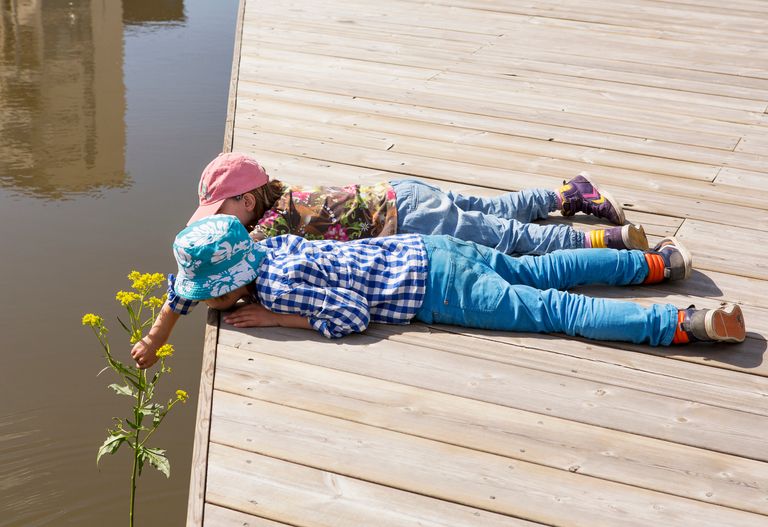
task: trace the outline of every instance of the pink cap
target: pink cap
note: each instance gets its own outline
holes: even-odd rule
[[[220,154],[206,166],[201,176],[198,189],[199,206],[186,225],[188,225],[200,219],[217,213],[223,201],[228,198],[237,196],[266,184],[269,180],[267,173],[252,157],[241,153],[232,152]]]

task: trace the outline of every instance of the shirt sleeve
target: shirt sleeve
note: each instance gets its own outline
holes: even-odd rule
[[[198,303],[197,301],[185,299],[177,295],[174,289],[175,281],[175,277],[172,273],[167,276],[168,284],[166,305],[175,313],[181,315],[185,315],[191,312]]]
[[[328,338],[338,338],[354,332],[363,332],[367,327],[370,321],[370,314],[367,300],[356,292],[342,288],[326,288],[316,287],[304,284],[286,286],[285,290],[272,295],[270,299],[263,304],[266,308],[276,313],[289,314],[299,314],[308,318],[312,327],[322,335]]]

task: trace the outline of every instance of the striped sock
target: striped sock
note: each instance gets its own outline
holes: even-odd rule
[[[654,252],[646,252],[644,254],[646,262],[648,266],[648,274],[643,283],[645,284],[658,283],[664,280],[665,261],[661,254]]]
[[[589,238],[589,247],[594,248],[605,248],[607,247],[605,239],[605,229],[596,229],[588,232],[588,236],[585,236],[585,238]]]

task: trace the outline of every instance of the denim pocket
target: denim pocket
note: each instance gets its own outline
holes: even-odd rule
[[[493,314],[497,312],[503,296],[504,290],[502,278],[487,266],[482,263],[466,257],[453,253],[444,255],[443,265],[444,279],[443,287],[441,291],[442,305],[433,305],[433,318],[437,322],[466,325],[473,327],[488,327],[492,324]]]

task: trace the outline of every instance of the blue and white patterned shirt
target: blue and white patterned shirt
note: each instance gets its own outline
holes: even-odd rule
[[[297,314],[308,318],[312,327],[327,338],[337,338],[350,333],[364,331],[370,322],[380,322],[390,324],[407,324],[423,304],[428,266],[426,251],[420,235],[406,235],[366,239],[343,243],[329,240],[311,241],[292,235],[284,235],[267,239],[259,243],[268,253],[257,270],[256,287],[257,300],[267,309],[276,313]],[[169,288],[168,305],[177,313],[186,314],[193,303],[180,298]]]

